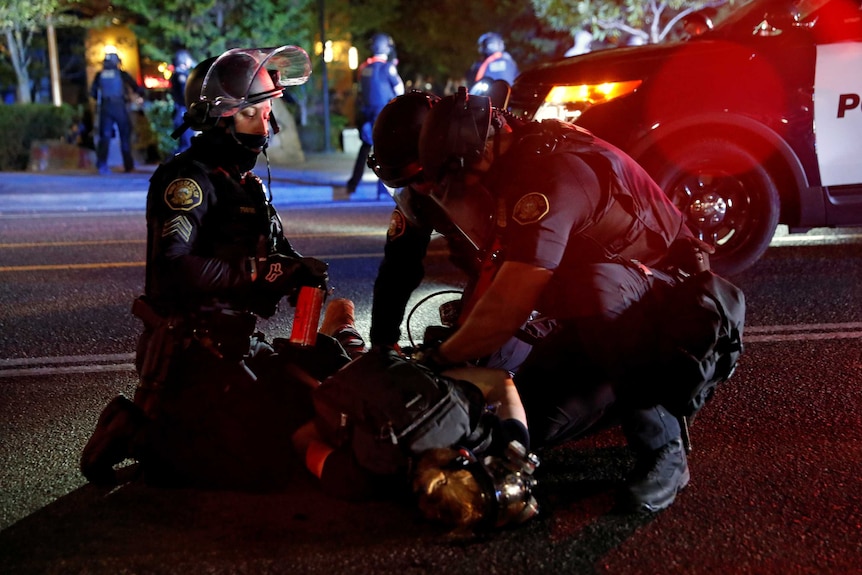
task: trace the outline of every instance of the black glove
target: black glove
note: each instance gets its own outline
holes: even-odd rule
[[[317,287],[328,291],[328,264],[320,260],[310,257],[303,257],[299,259],[300,267],[297,271],[297,286]]]
[[[329,293],[328,274],[328,264],[320,260],[309,257],[303,257],[299,259],[300,265],[295,274],[296,288],[294,291],[288,294],[288,301],[292,306],[296,307],[300,287],[309,287],[318,288],[324,290],[325,295]]]
[[[290,257],[279,254],[271,254],[264,260],[258,262],[255,282],[263,287],[269,292],[282,296],[292,293],[298,285],[297,278],[299,271],[303,266],[300,259]]]

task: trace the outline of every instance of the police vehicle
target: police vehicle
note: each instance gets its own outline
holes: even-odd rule
[[[791,232],[803,232],[814,227],[862,226],[862,3],[858,0],[756,0],[734,9],[711,31],[685,41],[656,45],[611,49],[546,63],[523,72],[514,83],[510,105],[514,113],[535,119],[556,118],[577,123],[629,153],[642,164],[686,215],[691,229],[717,247],[712,262],[715,270],[730,276],[751,266],[764,254],[779,223],[787,224]]]

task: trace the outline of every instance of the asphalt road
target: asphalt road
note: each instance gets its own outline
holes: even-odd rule
[[[130,394],[136,385],[130,362],[138,326],[127,310],[143,279],[143,217],[139,212],[4,212],[0,193],[0,571],[4,573],[253,573],[599,573],[622,574],[683,573],[862,573],[862,482],[858,476],[862,457],[862,307],[859,230],[809,233],[803,240],[778,238],[761,263],[733,280],[744,289],[748,303],[746,350],[736,373],[693,423],[692,483],[671,508],[652,517],[617,513],[612,495],[632,461],[615,429],[541,453],[542,516],[522,527],[486,535],[452,534],[421,521],[407,501],[349,503],[328,499],[302,474],[285,492],[261,494],[147,488],[137,480],[111,491],[89,486],[77,471],[77,459],[103,405],[117,393]],[[348,204],[331,202],[280,208],[293,242],[302,252],[328,259],[338,294],[356,299],[360,330],[367,334],[370,295],[391,203]],[[436,243],[426,289],[414,298],[458,283]],[[286,312],[261,326],[268,335],[286,333],[291,323]],[[434,321],[432,310],[418,320]]]

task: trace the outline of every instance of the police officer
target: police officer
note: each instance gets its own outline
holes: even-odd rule
[[[466,186],[467,193],[490,194],[496,203],[491,216],[497,228],[485,259],[492,270],[485,288],[475,292],[475,302],[457,331],[437,348],[426,352],[424,360],[442,367],[484,356],[505,342],[535,309],[557,319],[555,331],[537,343],[514,378],[526,411],[533,446],[555,444],[581,435],[614,408],[638,463],[627,484],[624,501],[633,508],[654,511],[668,507],[690,478],[678,420],[650,399],[654,394],[640,374],[652,359],[647,296],[669,258],[671,244],[694,241],[681,214],[646,173],[624,153],[575,126],[555,121],[525,123],[492,109],[488,98],[468,95],[464,88],[437,103],[427,117],[420,135],[420,159],[425,175],[442,187]]]
[[[174,69],[170,79],[170,93],[172,97],[174,105],[174,109],[173,120],[175,129],[179,129],[183,124],[184,120],[184,116],[187,110],[185,103],[185,94],[186,86],[189,74],[196,64],[188,50],[180,49],[174,55],[173,61]],[[177,154],[189,148],[192,134],[187,130],[183,129],[178,135]]]
[[[404,94],[404,84],[397,70],[396,63],[390,59],[394,51],[394,42],[388,34],[378,33],[372,37],[370,46],[373,55],[360,65],[358,72],[360,85],[358,122],[361,143],[351,176],[346,185],[348,194],[353,194],[361,181],[369,153],[373,145],[373,125],[378,115],[385,105],[395,96]]]
[[[389,102],[380,113],[374,127],[375,148],[367,163],[385,184],[395,190],[393,194],[396,206],[391,215],[383,257],[374,283],[370,335],[372,345],[380,347],[397,347],[402,334],[400,328],[410,296],[424,278],[424,261],[433,231],[441,234],[447,241],[450,261],[467,276],[466,294],[472,293],[481,276],[482,255],[491,227],[487,214],[491,207],[486,197],[474,194],[460,198],[457,210],[453,210],[431,181],[425,178],[419,159],[418,141],[422,124],[439,97],[433,94],[414,90]],[[529,351],[529,344],[522,338],[515,337],[481,362],[483,366],[515,371]],[[532,334],[541,335],[551,327],[543,320],[534,320],[525,328]],[[445,337],[447,330],[426,331],[424,339]],[[448,320],[453,324],[457,321],[460,310],[455,306]]]
[[[505,44],[501,36],[495,32],[487,32],[478,38],[478,50],[482,58],[473,64],[467,75],[468,84],[472,85],[484,79],[489,80],[505,80],[510,86],[514,83],[519,71],[516,63],[509,53],[505,51]]]
[[[238,457],[249,451],[237,431],[249,422],[235,416],[237,402],[243,401],[242,390],[250,387],[266,370],[272,349],[261,334],[254,334],[256,318],[272,316],[284,295],[292,302],[300,285],[325,287],[327,282],[327,264],[300,255],[284,236],[281,222],[266,187],[252,169],[270,139],[273,98],[280,97],[286,85],[303,84],[312,71],[306,51],[291,45],[272,49],[231,49],[218,57],[205,60],[190,72],[185,97],[188,109],[184,123],[201,133],[192,139],[191,149],[162,164],[151,178],[147,201],[147,239],[146,294],[134,302],[133,313],[143,321],[144,331],[138,342],[136,365],[141,381],[135,394],[135,409],[121,396],[109,404],[82,456],[82,471],[91,481],[106,481],[114,476],[112,466],[126,455],[112,446],[122,443],[115,438],[128,435],[142,412],[149,418],[174,420],[193,430],[189,434]],[[222,423],[221,413],[246,422],[232,428]],[[247,401],[247,411],[254,412],[267,402]]]
[[[474,275],[479,263],[478,251],[457,228],[430,194],[431,183],[424,180],[419,160],[418,146],[419,134],[423,121],[439,97],[428,92],[413,91],[394,99],[383,108],[374,127],[373,135],[376,145],[368,163],[380,180],[393,189],[396,206],[391,215],[383,257],[374,286],[371,320],[370,339],[373,346],[396,347],[401,337],[400,327],[409,298],[424,277],[424,260],[432,234],[436,229],[449,241],[451,259],[457,266],[470,275]]]
[[[131,139],[132,125],[127,106],[126,90],[130,89],[142,98],[145,92],[142,87],[126,72],[120,68],[121,61],[117,52],[107,52],[104,58],[103,69],[96,74],[90,90],[90,96],[97,101],[99,113],[99,139],[97,147],[97,169],[100,174],[108,174],[109,170],[107,165],[109,146],[115,126],[120,138],[120,146],[125,172],[134,171],[134,162],[131,150]]]

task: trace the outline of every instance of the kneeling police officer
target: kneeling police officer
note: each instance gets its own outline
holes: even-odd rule
[[[422,360],[441,369],[486,356],[510,339],[535,310],[556,321],[556,328],[535,344],[513,378],[526,411],[533,447],[553,445],[581,436],[610,414],[617,417],[638,461],[624,491],[625,504],[636,510],[656,511],[668,507],[690,479],[679,420],[656,401],[660,384],[643,376],[656,364],[649,312],[650,294],[662,271],[673,264],[671,245],[688,244],[698,247],[681,214],[645,171],[624,153],[576,126],[555,121],[525,122],[493,108],[489,97],[469,95],[464,88],[434,104],[422,126],[418,151],[424,175],[455,214],[469,197],[490,200],[486,218],[494,227],[485,243],[484,282],[471,294],[457,330],[437,348],[426,351]]]
[[[160,166],[152,176],[147,201],[147,249],[145,294],[134,302],[133,313],[143,321],[144,329],[138,344],[136,364],[140,379],[133,405],[121,396],[109,404],[82,456],[81,469],[90,481],[109,482],[113,477],[113,467],[124,455],[112,452],[117,436],[130,432],[141,411],[148,417],[192,422],[190,427],[205,435],[219,426],[217,405],[226,403],[224,391],[244,389],[255,382],[274,350],[255,329],[257,317],[271,317],[284,296],[293,304],[300,286],[327,287],[327,264],[313,258],[302,257],[284,236],[281,220],[271,203],[270,193],[260,178],[252,172],[260,153],[266,149],[271,134],[277,131],[271,100],[281,96],[286,86],[305,83],[312,69],[306,52],[295,45],[274,48],[229,50],[196,66],[187,78],[185,124],[174,136],[189,128],[201,132],[193,138],[191,148]]]

